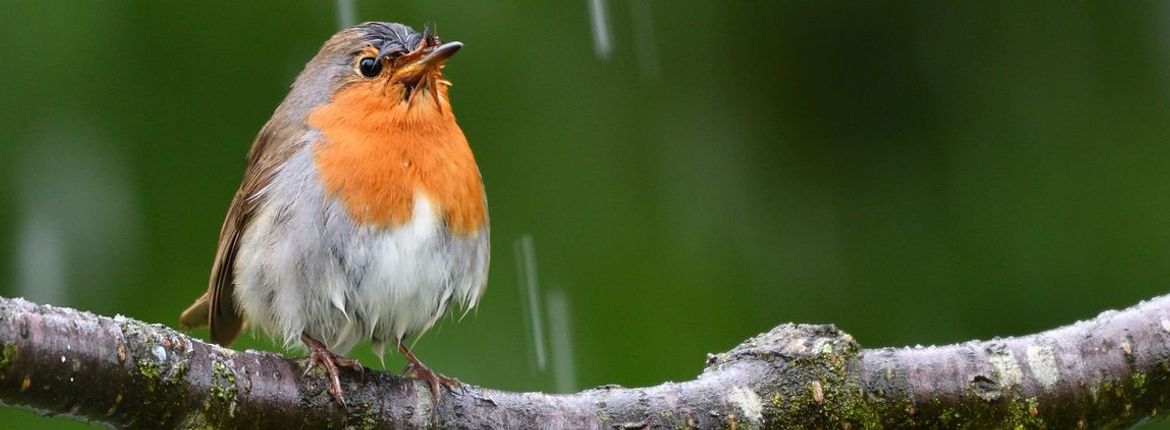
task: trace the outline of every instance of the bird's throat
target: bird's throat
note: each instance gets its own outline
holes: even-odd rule
[[[386,97],[377,85],[355,84],[338,92],[330,102],[312,111],[307,122],[321,132],[324,138],[313,146],[315,166],[328,194],[342,201],[350,215],[357,223],[382,227],[395,227],[411,221],[415,192],[423,192],[433,201],[450,231],[459,234],[475,234],[485,225],[486,213],[482,182],[470,148],[450,109],[439,109],[435,106],[408,105],[393,97]]]

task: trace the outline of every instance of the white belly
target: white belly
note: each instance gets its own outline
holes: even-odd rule
[[[488,228],[469,236],[452,235],[439,215],[441,211],[421,190],[415,193],[412,217],[408,223],[390,229],[353,225],[340,201],[325,196],[312,167],[311,154],[306,148],[295,155],[274,179],[273,185],[263,191],[262,204],[243,235],[235,267],[235,295],[241,311],[248,323],[285,342],[286,347],[297,344],[302,331],[325,343],[332,351],[344,354],[362,339],[373,339],[376,353],[381,353],[381,344],[426,331],[440,318],[453,298],[468,308],[475,306],[486,282],[488,259]]]

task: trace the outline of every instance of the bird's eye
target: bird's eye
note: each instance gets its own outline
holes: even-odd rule
[[[360,60],[359,67],[360,72],[365,76],[371,78],[376,76],[382,71],[382,63],[378,61],[373,57],[365,57]]]

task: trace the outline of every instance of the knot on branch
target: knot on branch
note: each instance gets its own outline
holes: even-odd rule
[[[786,363],[803,359],[813,359],[817,361],[843,366],[846,361],[856,356],[860,350],[860,346],[851,335],[838,329],[833,325],[784,324],[748,339],[728,352],[716,354],[708,354],[704,373],[722,369],[731,364],[743,362],[778,364],[777,361]]]
[[[785,324],[751,338],[726,353],[710,355],[704,373],[705,378],[730,372],[744,375],[753,396],[762,400],[762,415],[769,426],[777,428],[811,428],[824,426],[840,428],[863,428],[880,427],[883,409],[867,397],[867,392],[860,378],[861,370],[860,360],[861,348],[852,336],[830,325]]]

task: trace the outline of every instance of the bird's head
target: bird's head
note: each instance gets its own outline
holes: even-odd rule
[[[460,42],[443,43],[428,29],[419,32],[407,26],[395,23],[370,22],[344,29],[329,39],[297,79],[289,98],[310,111],[325,104],[342,102],[354,106],[358,111],[379,110],[401,111],[403,119],[451,115],[447,89],[450,84],[441,73],[447,60],[463,46]]]

